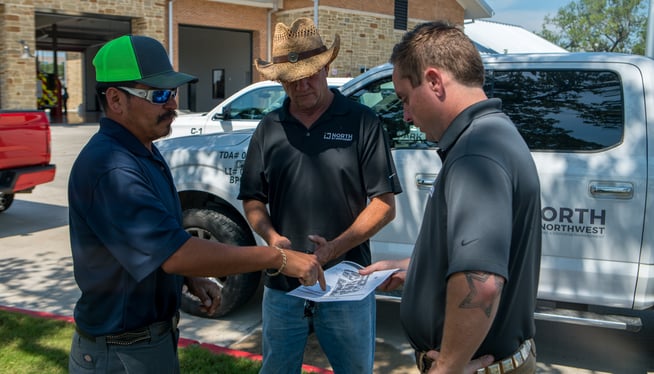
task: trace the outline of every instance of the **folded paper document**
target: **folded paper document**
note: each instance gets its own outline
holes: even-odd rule
[[[345,301],[354,301],[361,300],[371,293],[391,275],[400,269],[393,269],[375,272],[368,275],[362,275],[358,273],[362,266],[356,263],[349,261],[344,261],[324,271],[327,288],[324,292],[318,283],[311,286],[300,286],[286,294],[318,302]]]

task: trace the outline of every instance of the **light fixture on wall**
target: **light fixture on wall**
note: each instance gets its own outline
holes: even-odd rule
[[[34,57],[31,53],[30,50],[30,48],[25,41],[26,40],[21,40],[19,41],[22,46],[22,53],[20,57],[22,59],[30,59]]]

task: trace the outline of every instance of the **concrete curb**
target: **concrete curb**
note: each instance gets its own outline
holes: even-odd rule
[[[208,343],[202,343],[198,341],[181,337],[180,337],[178,346],[182,348],[192,345],[197,345],[215,354],[219,354],[228,355],[239,358],[244,358],[257,361],[261,361],[263,356],[251,353],[232,349]],[[10,312],[25,314],[33,317],[64,321],[70,323],[74,323],[74,318],[69,316],[63,316],[46,312],[34,311],[20,308],[4,306],[0,306],[0,310]],[[308,373],[329,374],[333,374],[333,371],[304,364],[301,369]]]

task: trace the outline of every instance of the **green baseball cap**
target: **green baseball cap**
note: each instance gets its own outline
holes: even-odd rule
[[[194,76],[174,71],[163,45],[155,39],[144,36],[125,35],[108,42],[99,50],[93,60],[96,71],[96,81],[101,82],[124,82],[131,81],[144,84],[150,87],[164,89],[175,88],[198,79]]]

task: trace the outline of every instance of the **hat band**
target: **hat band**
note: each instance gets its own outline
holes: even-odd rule
[[[272,61],[276,64],[279,63],[284,63],[288,62],[293,63],[315,56],[327,50],[326,46],[323,45],[319,48],[299,53],[295,52],[290,52],[286,55],[279,56],[273,57]]]

